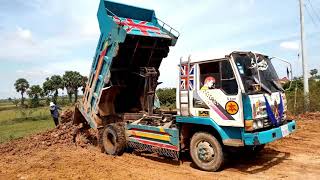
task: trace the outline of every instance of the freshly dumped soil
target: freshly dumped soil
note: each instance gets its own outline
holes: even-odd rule
[[[60,121],[62,124],[70,122],[73,120],[73,115],[74,111],[71,109],[65,109],[67,110],[63,111],[60,117],[61,117],[61,120]]]
[[[293,134],[281,140],[268,144],[264,150],[256,156],[233,154],[227,157],[223,170],[219,172],[206,172],[197,170],[186,153],[183,160],[179,162],[164,158],[146,154],[135,155],[127,153],[119,157],[110,156],[100,153],[99,149],[93,146],[86,144],[85,148],[77,146],[73,143],[73,131],[78,128],[72,125],[70,121],[59,126],[56,129],[0,145],[0,179],[320,179],[320,137],[320,112],[315,113],[309,113],[296,117],[297,121],[297,131]]]
[[[73,145],[74,143],[72,142],[74,129],[77,127],[72,125],[72,122],[67,122],[69,123],[62,124],[55,128],[56,129],[51,130],[28,137],[21,139],[14,140],[8,143],[2,144],[0,146],[0,154],[21,155],[27,155],[34,151],[35,150],[46,149],[51,146],[54,145],[58,144],[69,145]]]
[[[84,147],[89,144],[93,144],[96,141],[94,137],[95,135],[93,130],[89,130],[80,134],[84,137],[80,138],[84,141],[80,142],[75,142],[75,133],[82,127],[80,126],[73,125],[72,119],[73,117],[73,110],[68,109],[62,113],[60,123],[57,127],[51,130],[31,136],[20,139],[14,140],[8,143],[0,144],[0,154],[9,153],[7,154],[13,155],[17,154],[22,156],[30,153],[35,150],[46,149],[51,146],[61,144],[59,145],[73,146],[78,144]]]

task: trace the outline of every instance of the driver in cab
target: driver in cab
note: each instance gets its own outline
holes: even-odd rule
[[[210,76],[209,76],[205,78],[204,84],[200,90],[205,90],[214,89],[215,87],[215,85],[216,81],[214,77]]]

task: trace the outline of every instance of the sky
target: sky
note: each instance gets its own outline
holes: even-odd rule
[[[210,57],[227,51],[238,50],[258,51],[271,56],[277,56],[287,59],[293,66],[293,72],[296,77],[302,74],[301,60],[298,61],[300,32],[299,21],[299,0],[293,0],[192,0],[115,0],[113,1],[155,10],[156,16],[179,31],[181,35],[175,47],[171,47],[168,57],[163,60],[160,69],[161,74],[159,81],[163,82],[160,87],[175,87],[178,79],[177,67],[180,57]],[[14,83],[16,79],[23,77],[27,79],[31,85],[42,84],[46,78],[54,74],[62,74],[67,70],[77,70],[83,75],[88,75],[100,33],[96,16],[99,0],[0,0],[0,98],[17,97],[21,96],[14,90]],[[305,13],[306,57],[309,69],[320,69],[320,17],[315,15],[316,11],[320,16],[320,0],[305,0],[305,5],[311,15]],[[286,65],[274,62],[279,75],[284,77],[286,70]],[[310,5],[311,1],[313,10]]]

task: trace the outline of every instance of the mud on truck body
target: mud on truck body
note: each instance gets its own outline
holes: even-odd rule
[[[98,17],[101,33],[86,89],[83,98],[76,106],[74,116],[74,124],[82,123],[84,128],[95,128],[99,133],[98,142],[103,152],[112,155],[121,155],[128,148],[138,151],[154,152],[175,159],[179,159],[180,152],[189,151],[193,161],[200,169],[208,171],[217,171],[224,162],[224,147],[246,147],[255,151],[262,149],[265,144],[281,138],[293,132],[296,127],[295,121],[286,119],[286,101],[284,91],[277,82],[278,77],[268,56],[251,52],[233,52],[222,57],[207,60],[195,61],[189,59],[185,62],[181,61],[179,67],[179,86],[177,90],[177,112],[155,111],[153,106],[156,88],[158,84],[159,67],[163,58],[168,57],[169,47],[175,45],[179,36],[178,32],[165,23],[155,17],[155,11],[112,2],[101,0],[98,12]]]

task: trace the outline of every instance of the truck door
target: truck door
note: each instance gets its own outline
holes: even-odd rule
[[[197,71],[196,78],[196,86],[193,92],[193,102],[191,111],[194,116],[204,116],[212,118],[218,125],[224,126],[228,126],[243,127],[243,115],[241,93],[236,79],[234,74],[234,70],[228,58],[214,61],[199,63],[196,67]]]

